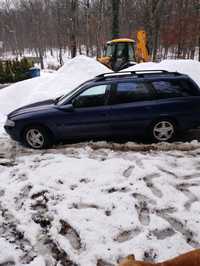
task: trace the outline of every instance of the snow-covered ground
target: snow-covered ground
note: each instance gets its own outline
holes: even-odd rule
[[[0,255],[1,261],[13,261],[13,265],[80,265],[84,266],[105,265],[115,265],[119,258],[131,253],[135,254],[137,258],[153,261],[163,260],[200,246],[200,198],[199,194],[200,186],[200,157],[199,159],[200,149],[189,151],[169,151],[165,152],[157,151],[134,152],[130,150],[124,151],[99,145],[80,144],[60,147],[46,151],[34,152],[12,144],[8,145],[6,141],[1,145],[0,174],[0,200],[1,222]],[[72,261],[67,264],[67,260]]]
[[[7,113],[20,106],[39,100],[55,97],[67,92],[86,80],[109,70],[94,60],[83,56],[79,56],[65,64],[60,70],[55,73],[15,84],[0,91],[0,265],[14,265],[51,266],[55,265],[106,266],[116,265],[118,259],[131,253],[135,254],[137,258],[149,261],[161,261],[200,246],[200,142],[192,139],[188,142],[152,144],[138,144],[132,143],[120,144],[103,142],[91,143],[83,143],[59,146],[48,150],[38,151],[29,150],[10,140],[3,130],[2,126]],[[159,64],[148,63],[138,65],[131,69],[164,69],[188,73],[199,85],[200,81],[200,63],[192,61],[176,61],[164,61]]]

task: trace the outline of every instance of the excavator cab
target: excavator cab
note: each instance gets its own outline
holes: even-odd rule
[[[125,38],[117,39],[112,40],[107,42],[105,47],[104,50],[103,56],[99,58],[97,58],[97,60],[108,67],[114,71],[119,71],[128,67],[136,64],[142,62],[147,62],[149,59],[149,52],[147,44],[147,36],[145,31],[138,31],[137,34],[137,43],[132,39]]]
[[[135,49],[135,41],[131,39],[114,39],[114,40],[107,42],[106,46],[105,47],[104,52],[102,57],[98,58],[98,62],[99,61],[110,68],[115,71],[118,71],[128,67],[132,65],[136,64]]]

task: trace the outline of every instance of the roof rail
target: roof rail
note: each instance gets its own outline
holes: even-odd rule
[[[105,77],[114,76],[123,75],[132,74],[132,71],[125,71],[123,72],[114,72],[104,73],[96,76],[97,78],[101,78]]]
[[[112,77],[118,76],[129,75],[133,75],[142,74],[140,75],[147,73],[172,73],[174,72],[169,72],[166,70],[136,70],[134,71],[128,71],[114,72],[104,73],[97,76],[96,77],[96,78],[100,78],[101,80],[101,78]]]
[[[159,72],[164,73],[171,73],[169,71],[165,70],[134,70],[136,71],[132,71],[130,72],[139,73],[161,73]]]

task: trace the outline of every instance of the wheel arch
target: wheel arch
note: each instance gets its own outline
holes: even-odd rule
[[[156,118],[152,120],[148,127],[148,130],[150,130],[154,124],[158,122],[164,120],[168,120],[175,124],[177,130],[181,129],[180,128],[180,124],[177,119],[178,118],[174,118],[176,117],[165,115],[167,116],[161,116]]]
[[[55,138],[55,137],[51,129],[47,126],[41,123],[37,123],[38,122],[34,123],[30,123],[25,125],[22,129],[20,133],[20,136],[23,140],[24,136],[24,135],[26,131],[27,130],[32,127],[39,127],[44,129],[49,136],[50,137],[51,137],[54,142]]]
[[[180,131],[180,124],[179,124],[177,119],[171,116],[169,116],[165,115],[167,116],[162,116],[158,117],[151,122],[148,128],[148,135],[150,138],[152,140],[156,142],[165,141],[172,141],[176,139],[177,135],[179,135]],[[154,126],[158,123],[163,121],[167,121],[173,124],[174,130],[173,134],[167,139],[159,139],[156,137],[155,136],[153,132]]]

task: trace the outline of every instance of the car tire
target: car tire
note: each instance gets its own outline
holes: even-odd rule
[[[52,143],[48,130],[41,126],[30,126],[24,130],[23,139],[24,143],[29,147],[33,149],[45,149],[50,147]]]
[[[173,141],[177,133],[177,129],[176,125],[172,120],[168,119],[160,119],[162,120],[157,120],[157,121],[153,123],[150,129],[150,131],[151,139],[156,142],[168,142]]]

